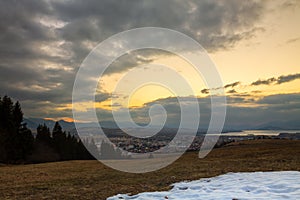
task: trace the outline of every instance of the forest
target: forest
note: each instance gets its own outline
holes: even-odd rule
[[[74,160],[85,160],[94,159],[94,157],[90,154],[85,145],[90,145],[88,149],[97,149],[93,141],[89,141],[84,145],[82,141],[76,135],[72,135],[62,130],[62,128],[57,121],[52,131],[44,124],[41,124],[37,127],[36,134],[33,134],[31,130],[26,127],[26,123],[23,123],[23,114],[20,103],[16,100],[15,104],[10,97],[4,96],[2,99],[0,96],[0,163],[8,163],[12,164],[27,163],[35,163],[55,161]]]

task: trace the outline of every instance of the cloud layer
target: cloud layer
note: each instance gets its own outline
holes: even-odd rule
[[[255,128],[267,126],[274,126],[292,129],[299,129],[300,119],[299,121],[300,105],[300,93],[295,93],[291,94],[282,94],[265,96],[258,99],[254,99],[249,95],[227,96],[227,114],[225,124],[225,129],[236,129]],[[131,116],[136,123],[147,124],[150,122],[149,114],[149,110],[152,105],[158,104],[163,106],[167,113],[167,120],[165,125],[168,127],[177,128],[181,119],[181,111],[179,102],[176,97],[170,97],[168,98],[161,99],[145,104],[143,107],[131,109]],[[211,118],[211,100],[209,96],[207,97],[199,97],[197,103],[200,108],[200,129],[207,129],[209,123]],[[110,121],[114,121],[111,113],[106,110],[98,109],[99,120],[105,122]],[[194,98],[186,97],[181,98],[181,106],[185,106],[187,110],[194,107],[193,106],[196,102],[192,100]],[[186,120],[193,120],[191,117]],[[194,112],[192,108],[189,112]],[[187,115],[187,117],[191,116],[193,115]]]
[[[265,85],[276,84],[281,84],[293,81],[299,79],[300,79],[300,73],[295,73],[297,74],[284,75],[280,76],[276,78],[277,77],[274,77],[267,79],[262,80],[260,79],[256,81],[251,83],[251,86]]]
[[[149,1],[145,0],[139,1],[96,0],[62,1],[31,0],[27,1],[0,1],[0,28],[1,32],[0,43],[0,87],[1,95],[7,94],[22,101],[49,102],[54,105],[71,101],[71,92],[75,74],[82,61],[92,48],[99,42],[116,33],[133,28],[148,26],[155,26],[175,29],[195,38],[209,51],[216,51],[233,47],[238,41],[254,36],[260,27],[256,27],[256,23],[260,18],[264,8],[264,2],[251,1],[243,2],[235,0],[230,0],[225,2],[208,0],[202,1]]]
[[[94,47],[100,42],[112,35],[128,29],[149,26],[155,26],[168,28],[183,32],[198,41],[210,52],[222,51],[232,48],[241,41],[254,37],[257,32],[265,30],[258,23],[263,16],[265,9],[265,1],[249,1],[229,0],[225,1],[209,0],[198,1],[194,0],[183,1],[177,0],[154,1],[144,0],[121,0],[71,0],[65,1],[30,0],[26,1],[0,1],[0,28],[1,32],[0,41],[0,96],[7,94],[21,101],[26,114],[35,117],[64,117],[71,116],[71,107],[66,108],[65,105],[70,104],[74,78],[81,63],[90,51]],[[258,119],[254,117],[254,113],[261,112],[261,109],[254,109],[230,107],[229,120],[235,121],[235,116],[244,116],[246,121],[254,121],[258,123]],[[267,97],[263,100],[255,102],[260,108],[264,105],[271,105],[267,113],[277,117],[278,112],[284,105],[278,105],[270,102],[274,99],[298,97],[298,94],[286,97],[282,96]],[[133,54],[131,59],[121,60],[110,73],[115,73],[125,70],[130,65],[141,62],[149,62],[148,58],[144,58],[137,54]],[[254,81],[251,85],[272,84],[280,84],[300,78],[299,73],[270,79]],[[178,122],[177,113],[179,108],[173,98],[158,101],[166,106],[170,114],[170,124]],[[230,94],[236,93],[235,88],[239,86],[241,82],[235,82],[224,86]],[[149,104],[144,107],[136,110],[134,115],[146,120],[145,114]],[[246,99],[230,97],[228,102],[245,103]],[[200,104],[205,106],[209,101],[208,97],[200,100]],[[109,112],[102,110],[102,117],[109,119]],[[98,97],[102,100],[109,98],[108,94],[103,93]],[[290,107],[286,110],[296,113],[295,108]],[[208,94],[208,90],[204,88],[203,93]],[[148,54],[153,56],[157,52],[152,52]],[[204,111],[210,109],[203,107]]]

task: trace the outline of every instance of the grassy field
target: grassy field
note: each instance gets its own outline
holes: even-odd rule
[[[71,161],[40,164],[11,166],[0,165],[0,199],[70,199],[74,198],[79,199],[105,199],[110,196],[120,193],[129,193],[133,194],[146,191],[166,190],[170,188],[170,184],[185,180],[192,180],[206,177],[210,177],[230,172],[272,171],[287,170],[300,170],[300,141],[280,140],[257,140],[255,141],[248,141],[230,144],[222,148],[214,149],[205,159],[199,159],[196,152],[189,152],[171,165],[158,171],[144,174],[132,174],[116,171],[107,167],[96,161]]]

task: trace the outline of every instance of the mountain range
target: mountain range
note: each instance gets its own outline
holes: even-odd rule
[[[234,126],[234,127],[227,124],[224,126],[223,131],[226,132],[242,130],[299,130],[300,128],[300,123],[297,121],[292,121],[282,122],[275,121],[273,122],[264,123],[254,126],[245,126],[247,125],[239,126]],[[26,123],[28,128],[35,132],[39,124],[45,124],[52,130],[54,126],[55,122],[54,120],[39,118],[25,118],[23,123]],[[75,129],[75,123],[73,122],[69,122],[62,120],[58,120],[59,124],[62,126],[63,130],[70,131]],[[114,122],[108,121],[101,121],[100,124],[102,128],[111,129],[118,129],[118,125]],[[91,128],[96,127],[96,123],[76,123],[78,129],[79,128]],[[206,130],[205,127],[200,127],[199,130],[200,131]],[[166,128],[167,128],[173,129],[177,127],[170,127],[166,126]],[[126,126],[126,124],[123,125]]]

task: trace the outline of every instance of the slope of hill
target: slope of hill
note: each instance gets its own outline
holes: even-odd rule
[[[133,174],[116,171],[105,166],[97,161],[73,161],[49,163],[19,166],[0,166],[0,199],[71,199],[75,198],[84,199],[105,199],[110,196],[118,194],[135,194],[147,191],[156,191],[169,190],[172,183],[188,180],[196,180],[207,177],[211,177],[230,172],[276,171],[284,170],[287,171],[300,171],[300,141],[284,140],[254,140],[235,143],[229,145],[221,148],[215,149],[204,159],[199,159],[197,153],[199,152],[189,152],[169,166],[161,170],[144,174]]]

